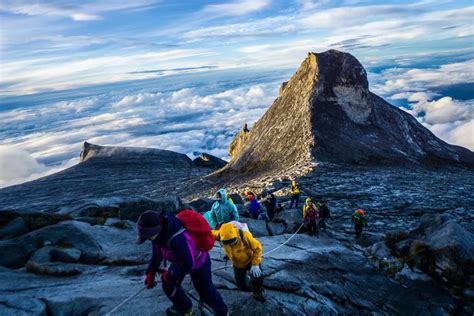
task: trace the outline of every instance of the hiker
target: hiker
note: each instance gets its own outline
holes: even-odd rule
[[[356,209],[352,215],[352,221],[354,224],[356,239],[360,237],[362,233],[364,225],[366,227],[368,226],[368,222],[365,216],[365,212],[360,209]]]
[[[327,225],[326,227],[326,222],[330,217],[330,211],[326,204],[324,200],[321,200],[318,207],[319,211],[319,227],[324,231],[326,231]]]
[[[250,217],[254,219],[258,219],[262,212],[262,209],[260,204],[257,200],[255,196],[251,195],[249,196],[250,200],[249,209],[249,213]]]
[[[235,281],[238,288],[245,291],[252,290],[252,295],[254,299],[261,302],[265,302],[266,300],[263,294],[263,274],[260,266],[262,258],[262,247],[260,242],[252,236],[249,231],[242,229],[237,229],[233,223],[224,223],[219,230],[212,231],[216,241],[220,241],[226,255],[225,259],[229,259],[233,265]],[[248,270],[250,273],[251,286],[246,282]]]
[[[209,216],[207,217],[210,227],[218,229],[220,225],[234,220],[237,221],[239,220],[239,214],[235,205],[227,199],[226,191],[222,188],[216,192],[217,201],[215,201],[211,208]]]
[[[295,205],[296,208],[298,208],[299,197],[300,195],[299,185],[296,181],[292,181],[292,183],[290,191],[291,200],[289,208],[292,208],[294,202],[296,202]]]
[[[170,212],[147,211],[141,214],[137,222],[137,244],[141,244],[147,240],[152,242],[152,257],[147,269],[145,282],[146,288],[150,289],[154,287],[155,273],[161,273],[162,287],[167,297],[172,301],[173,305],[166,310],[166,315],[192,315],[192,302],[180,285],[186,275],[190,274],[193,284],[201,299],[218,315],[227,315],[228,309],[221,296],[214,286],[211,274],[211,260],[208,252],[199,250],[197,238],[184,229],[182,221]],[[201,222],[192,217],[192,223],[198,222],[206,228],[209,232],[212,247],[213,240],[211,231],[200,214],[193,211],[182,211],[186,212],[192,212],[197,216],[201,216]],[[167,261],[171,262],[168,269],[162,267]]]
[[[232,198],[231,197],[231,196],[228,192],[226,196],[228,201],[235,205],[235,204]]]
[[[306,226],[308,230],[310,236],[315,234],[318,235],[318,228],[317,224],[318,218],[318,210],[316,206],[309,197],[306,200],[305,205],[303,208],[303,219]]]
[[[270,220],[271,221],[272,221],[275,215],[277,205],[277,201],[273,193],[272,193],[269,198],[268,198],[263,202],[266,209],[267,209],[267,213]]]

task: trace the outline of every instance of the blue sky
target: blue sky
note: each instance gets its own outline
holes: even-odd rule
[[[401,106],[437,135],[448,142],[474,149],[473,131],[474,119],[474,6],[472,1],[431,1],[285,0],[167,1],[150,0],[122,1],[40,1],[2,0],[0,7],[0,169],[0,186],[29,180],[76,163],[81,143],[86,140],[105,145],[132,145],[165,148],[192,155],[196,152],[207,151],[225,158],[228,142],[243,123],[256,121],[271,104],[277,93],[279,84],[291,76],[309,51],[318,52],[333,48],[349,52],[357,57],[368,70],[371,89],[394,105]]]

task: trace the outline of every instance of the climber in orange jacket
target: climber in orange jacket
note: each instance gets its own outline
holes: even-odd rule
[[[227,258],[232,262],[233,266],[236,285],[242,290],[248,291],[250,288],[246,281],[247,271],[250,271],[252,295],[257,301],[264,302],[265,298],[263,295],[263,274],[260,267],[262,256],[262,247],[260,242],[252,236],[252,234],[246,230],[238,229],[231,223],[225,223],[217,230],[212,231],[216,241],[220,241],[222,245]]]

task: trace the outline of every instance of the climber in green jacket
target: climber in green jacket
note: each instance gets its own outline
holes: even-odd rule
[[[211,229],[218,229],[223,224],[232,221],[239,221],[239,215],[236,207],[227,197],[226,191],[222,188],[216,192],[217,201],[212,205],[211,209],[208,213],[209,215],[204,217],[208,220]]]

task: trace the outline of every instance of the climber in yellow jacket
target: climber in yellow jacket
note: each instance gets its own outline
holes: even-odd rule
[[[298,205],[300,193],[299,185],[296,181],[292,181],[292,182],[289,194],[290,193],[291,200],[289,208],[292,208],[294,202],[296,202],[296,208],[298,208]]]
[[[225,259],[229,259],[233,265],[235,281],[239,289],[246,291],[252,290],[252,294],[253,298],[261,302],[265,301],[263,294],[263,274],[260,267],[262,256],[262,247],[260,242],[252,236],[250,232],[237,228],[231,223],[226,223],[221,226],[219,230],[213,230],[212,232],[216,241],[220,241],[226,254]],[[246,281],[247,271],[250,271],[250,278],[251,288]]]

